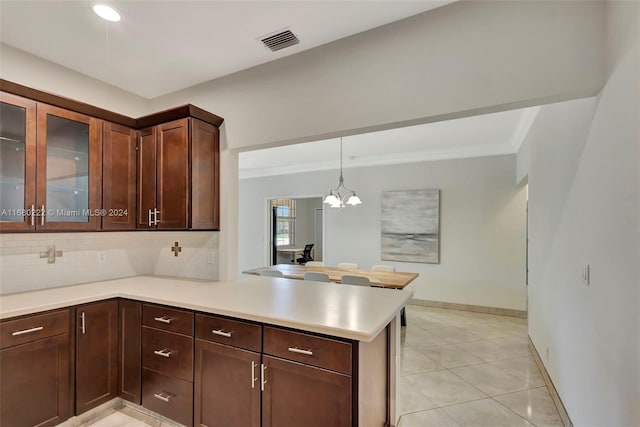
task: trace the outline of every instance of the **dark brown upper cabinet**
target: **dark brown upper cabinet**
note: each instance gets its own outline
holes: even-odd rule
[[[219,126],[224,122],[222,118],[192,105],[186,105],[135,119],[93,106],[33,89],[0,78],[0,232],[43,231],[147,230],[155,229],[176,230],[219,230]]]
[[[61,230],[96,230],[100,228],[100,215],[102,183],[101,176],[102,121],[92,117],[18,97],[10,94],[2,93],[0,129],[0,180],[2,187],[0,199],[0,231]]]
[[[137,132],[128,127],[104,121],[103,130],[102,188],[102,209],[101,213],[102,229],[107,230],[136,230],[136,156]]]
[[[35,217],[31,215],[35,212],[36,195],[36,102],[7,93],[0,92],[0,231],[24,231],[35,230]]]
[[[172,230],[198,229],[203,230],[219,230],[219,136],[217,127],[193,117],[189,117],[161,124],[141,130],[138,151],[138,184],[137,195],[138,199],[137,228],[147,230],[155,229]]]

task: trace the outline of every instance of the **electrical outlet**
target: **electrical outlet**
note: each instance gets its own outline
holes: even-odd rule
[[[98,252],[98,262],[101,263],[105,263],[106,261],[106,253],[105,251],[102,251]]]
[[[581,280],[584,285],[589,286],[590,284],[590,268],[589,264],[584,264],[581,271]]]
[[[550,348],[548,344],[546,347],[545,356],[546,356],[546,360],[548,363],[550,356]]]

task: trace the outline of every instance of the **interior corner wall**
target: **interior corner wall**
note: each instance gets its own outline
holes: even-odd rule
[[[640,237],[640,64],[639,25],[640,5],[636,2],[607,2],[608,81],[598,97],[543,106],[526,139],[529,194],[529,333],[575,426],[640,426]],[[583,269],[589,265],[589,285],[582,278]]]
[[[433,10],[237,73],[157,98],[152,101],[156,110],[189,102],[211,111],[225,118],[231,148],[243,150],[313,140],[430,121],[539,104],[553,100],[595,95],[604,82],[604,2],[578,1],[474,1],[455,2]]]
[[[485,157],[394,165],[345,169],[344,176],[346,185],[357,190],[364,204],[342,209],[325,209],[324,263],[333,267],[339,262],[355,262],[365,269],[375,264],[394,264],[397,270],[420,273],[416,283],[415,298],[438,301],[522,310],[526,310],[525,264],[525,188],[514,185],[515,167],[515,155]],[[437,188],[441,190],[440,234],[441,244],[441,264],[408,263],[383,261],[380,252],[381,230],[381,193],[386,190]],[[336,182],[338,171],[330,170],[240,180],[239,193],[239,271],[261,266],[266,263],[266,199],[326,193]]]
[[[93,78],[4,44],[0,43],[0,78],[36,89],[83,102],[136,118],[150,113],[151,104],[149,100]]]

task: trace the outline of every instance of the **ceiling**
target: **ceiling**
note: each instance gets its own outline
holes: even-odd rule
[[[123,17],[119,23],[109,23],[96,16],[91,9],[93,2],[85,0],[28,1],[18,0],[1,0],[0,5],[0,40],[6,44],[108,83],[146,98],[152,98],[271,61],[442,6],[455,0],[391,1],[206,1],[133,1],[129,0],[105,1],[119,10]],[[299,44],[274,53],[265,48],[260,41],[263,36],[288,28],[300,38]]]
[[[345,168],[353,167],[402,163],[516,153],[523,141],[539,110],[539,106],[528,108],[475,116],[401,128],[350,136],[343,138],[343,160]],[[333,169],[339,168],[340,150],[340,139],[330,139],[240,153],[239,164],[239,178],[246,178]]]

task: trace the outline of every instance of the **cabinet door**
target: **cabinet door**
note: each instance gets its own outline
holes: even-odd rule
[[[191,123],[192,134],[191,139],[191,229],[219,230],[219,130],[211,124],[192,118]]]
[[[127,300],[119,300],[118,304],[119,308],[119,344],[118,348],[119,364],[119,397],[137,404],[141,404],[141,333],[142,311],[140,302]]]
[[[260,354],[211,342],[196,340],[194,410],[196,426],[209,427],[237,426],[252,427],[260,427]]]
[[[36,102],[9,94],[0,92],[0,231],[14,231],[35,230],[35,219],[32,215],[35,209],[36,145]]]
[[[80,414],[118,396],[118,354],[117,350],[118,338],[118,305],[116,300],[110,300],[81,306],[76,309],[76,415]]]
[[[53,426],[61,423],[69,418],[70,380],[70,357],[69,334],[64,334],[5,349],[0,351],[0,421],[0,425],[10,427]]]
[[[103,127],[102,191],[103,199],[101,216],[102,222],[102,229],[109,230],[134,230],[136,226],[136,139],[136,132],[132,129],[120,125],[104,122]]]
[[[262,416],[262,427],[294,426],[319,427],[347,427],[352,425],[352,388],[351,377],[339,373],[294,362],[268,356],[263,356],[263,363],[265,368]]]
[[[156,207],[156,178],[157,146],[156,141],[157,129],[158,128],[154,127],[143,129],[139,132],[138,159],[137,184],[137,214],[136,229],[155,229],[155,225],[153,225],[153,211]]]
[[[177,229],[181,230],[188,229],[189,207],[189,143],[188,119],[181,119],[158,126],[157,145],[157,207],[159,209],[157,229]]]
[[[91,117],[39,103],[37,107],[37,143],[36,208],[44,208],[45,213],[36,222],[36,228],[44,230],[97,230],[100,226],[101,191],[102,141],[102,121]]]

